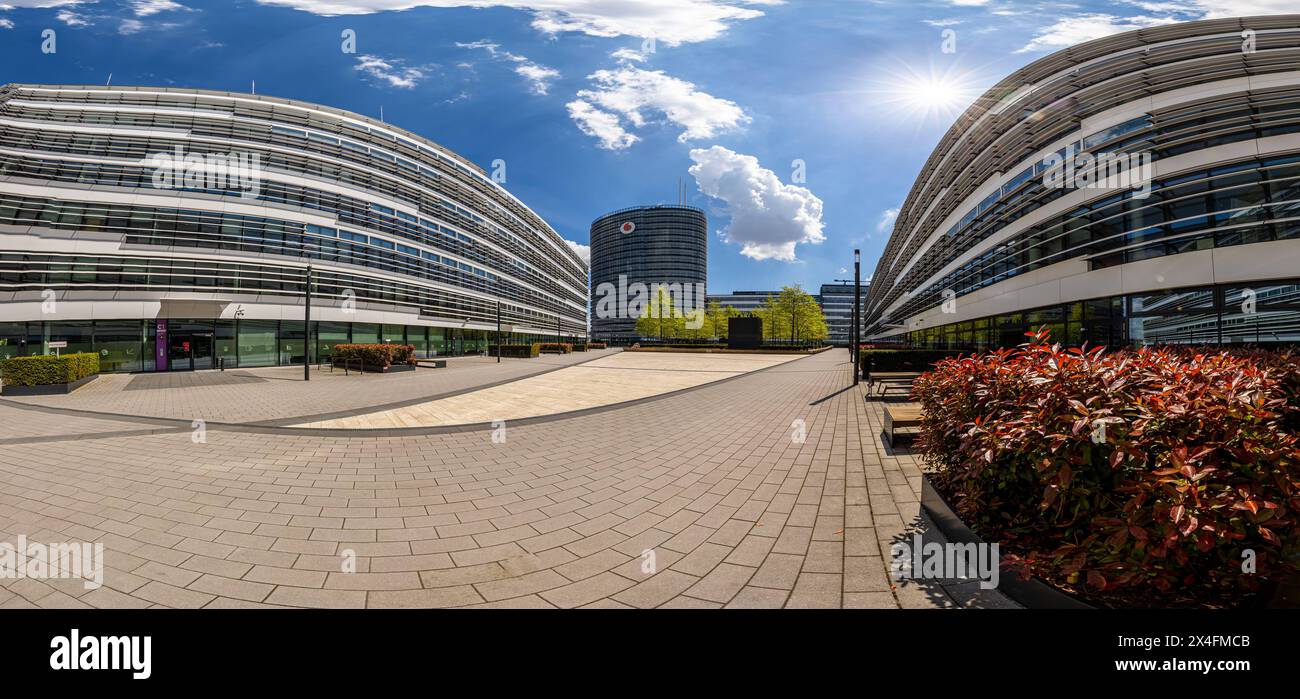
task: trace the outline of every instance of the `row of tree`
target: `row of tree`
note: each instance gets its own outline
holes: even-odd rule
[[[684,309],[675,303],[667,288],[658,287],[635,326],[641,338],[708,339],[726,339],[728,335],[728,319],[741,314],[731,306],[722,306],[715,302],[709,302],[704,309]],[[762,320],[764,337],[771,340],[808,341],[825,340],[829,335],[824,315],[816,300],[799,286],[784,286],[779,293],[767,296],[756,313]]]

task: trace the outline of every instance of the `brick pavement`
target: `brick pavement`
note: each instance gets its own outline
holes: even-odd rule
[[[611,349],[525,359],[474,357],[449,358],[447,368],[422,368],[412,372],[361,375],[354,371],[345,376],[343,369],[313,371],[313,380],[304,383],[301,366],[153,374],[106,374],[68,395],[6,398],[17,402],[115,415],[148,416],[158,418],[233,423],[274,421],[425,400],[432,396],[465,391],[500,382],[512,381],[619,353]]]
[[[980,591],[974,582],[936,581],[891,585],[887,573],[890,542],[925,524],[918,516],[919,468],[913,456],[880,443],[881,406],[862,400],[864,386],[848,390],[847,354],[836,350],[664,398],[565,419],[506,427],[502,443],[489,430],[381,437],[207,430],[205,442],[195,443],[189,430],[139,434],[154,427],[137,421],[61,416],[0,405],[0,540],[103,541],[108,569],[104,587],[88,592],[78,581],[0,580],[0,607],[431,607],[454,606],[561,607],[915,607],[1012,606],[996,592]],[[357,573],[343,573],[344,558],[355,560]]]

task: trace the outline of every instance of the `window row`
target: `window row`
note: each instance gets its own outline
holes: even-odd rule
[[[1013,346],[1026,342],[1026,334],[1046,328],[1052,341],[1078,347],[1084,343],[1113,347],[1164,344],[1210,345],[1227,344],[1278,345],[1300,343],[1300,280],[1261,283],[1255,286],[1227,285],[1104,298],[1040,308],[907,332],[898,339],[913,347],[981,350]]]
[[[312,322],[310,342],[304,342],[303,321],[183,319],[116,320],[0,323],[0,358],[56,353],[50,342],[66,342],[60,353],[82,352],[99,354],[102,372],[136,372],[224,368],[230,369],[302,364],[305,347],[311,347],[311,363],[328,362],[336,344],[357,343],[410,344],[420,358],[482,354],[496,341],[496,332],[471,329],[365,323]],[[501,333],[503,343],[556,342],[554,334]],[[567,342],[573,335],[561,336]]]

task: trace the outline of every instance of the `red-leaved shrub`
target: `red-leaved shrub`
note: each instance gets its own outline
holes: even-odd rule
[[[386,369],[394,365],[416,364],[415,347],[411,345],[381,344],[354,344],[340,343],[333,347],[332,356],[335,361],[341,363],[351,360],[360,360],[366,368],[379,370]]]
[[[565,354],[572,353],[573,349],[573,345],[570,343],[539,343],[540,351],[542,353],[548,353]]]
[[[1019,348],[945,360],[915,382],[913,395],[925,409],[919,448],[937,486],[962,519],[985,538],[1002,543],[1006,565],[1109,604],[1225,606],[1239,603],[1293,571],[1300,531],[1295,522],[1300,499],[1300,359],[1290,351],[1158,348],[1114,351],[1049,345],[1045,332]]]

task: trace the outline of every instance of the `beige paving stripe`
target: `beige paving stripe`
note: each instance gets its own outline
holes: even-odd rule
[[[335,429],[382,429],[470,424],[535,417],[605,406],[698,386],[792,361],[805,355],[732,354],[621,353],[589,363],[473,392],[398,408],[334,419],[297,424],[292,427]]]

